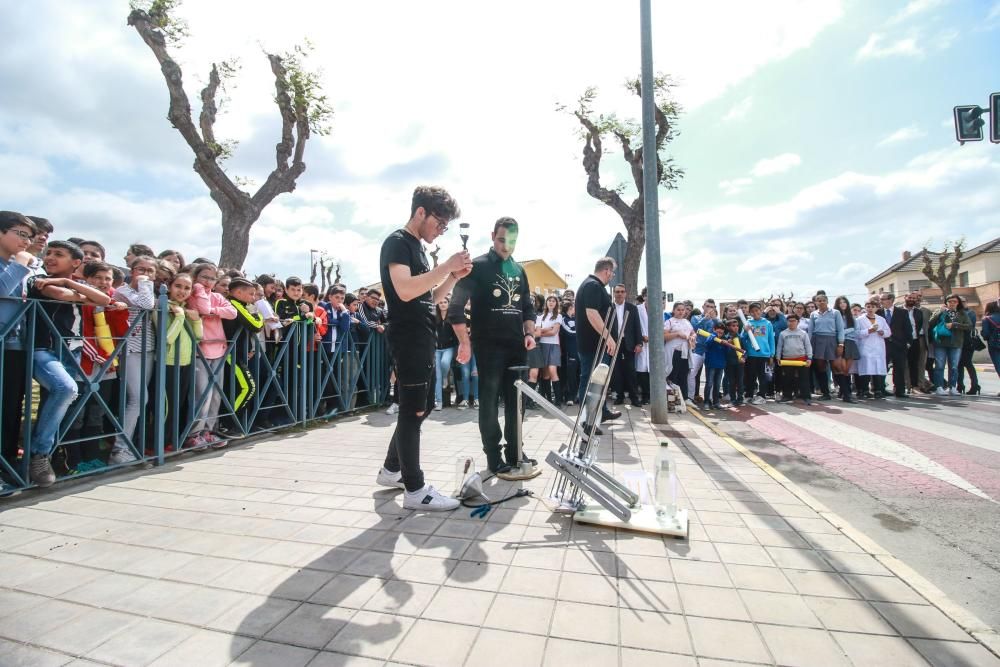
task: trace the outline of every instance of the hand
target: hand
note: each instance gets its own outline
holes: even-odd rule
[[[529,334],[525,334],[525,347],[527,351],[533,350],[538,345],[533,335]]]
[[[193,294],[200,296],[206,293],[205,286],[199,282],[195,282],[192,289]]]
[[[642,339],[644,343],[648,343],[649,339],[648,336],[644,335],[643,334]]]
[[[945,325],[946,329],[952,329],[953,324],[951,323],[946,323]]]
[[[63,279],[57,278],[36,278],[32,283],[35,288],[40,291],[50,286],[59,286],[62,280]]]
[[[606,346],[607,352],[611,357],[615,356],[617,350],[617,346],[616,342],[612,339],[608,338],[606,342]]]
[[[457,355],[457,359],[460,364],[464,364],[468,363],[471,358],[471,344],[468,342],[463,342],[459,344]]]
[[[200,320],[200,314],[197,310],[193,309],[186,309],[184,310],[186,317],[190,320],[195,321]]]
[[[384,333],[385,329],[386,328],[382,325],[377,325],[375,328],[375,330],[379,333]]]
[[[635,355],[639,355],[641,353],[643,345],[636,345],[633,351]]]
[[[279,318],[276,316],[267,317],[265,321],[270,322],[280,322]]]
[[[805,363],[807,367],[811,366],[812,361],[807,359],[805,362]]]
[[[351,317],[350,320],[352,324],[360,324],[360,320],[354,317]]]
[[[299,305],[299,311],[304,314],[311,313],[312,311],[310,305],[306,303],[303,303]]]
[[[178,316],[185,316],[185,310],[182,305],[172,304],[169,307],[170,312]]]
[[[29,266],[34,259],[34,256],[29,253],[25,251],[20,251],[15,254],[13,258],[15,262],[20,264],[24,266]]]
[[[322,340],[322,335],[317,332],[314,336],[314,341],[319,342],[323,341]]]
[[[457,277],[463,277],[471,271],[472,264],[471,257],[467,250],[463,250],[449,257],[444,263],[445,268],[451,273]]]

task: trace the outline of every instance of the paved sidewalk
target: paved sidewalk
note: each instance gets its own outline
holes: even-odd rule
[[[485,522],[459,510],[448,517],[402,512],[399,494],[373,485],[395,418],[374,414],[342,420],[327,428],[274,438],[216,453],[188,455],[159,469],[19,497],[0,506],[0,638],[2,665],[240,665],[267,667],[358,665],[698,665],[773,664],[818,667],[826,665],[1000,665],[992,653],[886,566],[893,560],[804,498],[690,415],[675,417],[665,434],[676,447],[683,506],[693,509],[690,541],[580,526],[550,512],[541,499],[519,499],[493,511]],[[474,411],[436,411],[424,428],[424,464],[429,481],[450,492],[456,456],[480,452]],[[616,475],[653,464],[659,437],[636,410],[602,441],[602,455]],[[540,459],[563,439],[566,431],[553,420],[532,416],[526,424],[527,451]],[[528,486],[542,494],[554,475],[547,469]],[[497,498],[515,485],[490,482],[488,493]]]

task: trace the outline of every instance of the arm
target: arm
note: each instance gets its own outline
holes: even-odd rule
[[[465,266],[461,262],[455,263],[454,256],[447,261],[440,264],[426,273],[414,276],[407,265],[395,263],[389,264],[389,273],[392,284],[401,301],[408,302],[427,292],[431,292],[434,300],[438,300],[439,295],[447,294],[455,284],[456,279],[452,272]],[[460,252],[457,256],[461,256]]]
[[[88,285],[76,282],[68,278],[39,278],[35,283],[37,289],[44,295],[49,298],[62,301],[88,303],[93,305],[104,306],[108,305],[111,301],[110,297],[105,293]]]
[[[459,343],[459,348],[457,354],[457,360],[462,364],[467,363],[471,357],[471,343],[465,316],[465,307],[469,303],[474,286],[473,277],[470,275],[457,282],[447,313],[447,320],[452,326]]]
[[[133,289],[129,284],[124,284],[115,291],[114,297],[119,300],[123,301],[130,307],[145,310],[152,310],[155,305],[155,298],[152,281],[147,281],[139,282],[139,289]]]
[[[9,296],[21,291],[21,285],[30,272],[26,263],[22,263],[21,259],[28,261],[26,258],[19,258],[15,261],[11,261],[0,273],[0,296]],[[27,255],[27,253],[18,253],[18,255]]]
[[[784,345],[784,341],[787,336],[779,335],[777,341],[775,349],[775,354],[776,358],[781,359],[782,357],[782,352]]]
[[[770,351],[775,349],[775,336],[773,327],[769,321],[767,324],[767,337]]]
[[[813,353],[810,336],[804,334],[804,345],[806,353],[807,359],[811,362],[813,355]]]
[[[168,324],[166,334],[166,341],[168,345],[174,344],[182,331],[184,330],[184,323],[186,318],[182,315],[178,315],[174,313],[168,315]]]
[[[962,312],[957,315],[952,324],[952,329],[957,330],[966,331],[971,330],[973,326],[967,314]]]

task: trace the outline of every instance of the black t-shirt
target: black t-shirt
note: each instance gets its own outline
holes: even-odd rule
[[[35,280],[41,278],[50,278],[44,274],[28,278],[27,287],[27,298],[44,300],[41,307],[52,321],[55,326],[55,331],[41,316],[37,316],[35,322],[35,348],[54,350],[59,349],[59,335],[66,339],[66,345],[72,350],[82,347],[81,334],[82,319],[79,306],[73,303],[52,301],[35,287]]]
[[[584,350],[585,354],[592,355],[596,353],[600,337],[599,333],[593,328],[586,314],[588,308],[596,310],[603,321],[612,305],[612,300],[604,284],[595,275],[590,275],[583,282],[577,292],[575,302],[578,342],[578,348]]]
[[[388,322],[390,335],[405,336],[421,335],[434,338],[436,333],[436,315],[431,292],[427,291],[411,301],[405,302],[400,298],[391,280],[389,269],[390,264],[401,264],[409,267],[410,274],[414,276],[429,272],[430,268],[420,240],[403,229],[398,229],[388,236],[382,246],[380,256],[380,274],[388,311]]]
[[[524,322],[537,320],[526,274],[521,266],[510,257],[505,261],[492,249],[485,254],[474,259],[471,273],[456,285],[448,316],[450,322],[459,325],[466,321],[465,307],[467,302],[471,304],[471,335],[475,340],[522,347],[524,342]]]

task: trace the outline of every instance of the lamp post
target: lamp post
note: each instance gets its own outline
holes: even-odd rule
[[[655,424],[667,424],[665,359],[662,338],[663,307],[661,299],[656,298],[662,291],[660,240],[658,212],[658,186],[655,137],[655,101],[654,96],[650,0],[640,0],[642,122],[643,136],[643,179],[644,221],[646,233],[646,248],[647,298],[646,303],[649,325],[649,352],[651,421]]]

